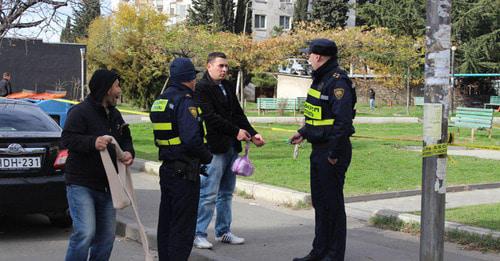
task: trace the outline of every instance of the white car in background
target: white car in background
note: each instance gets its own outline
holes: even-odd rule
[[[306,59],[298,58],[288,58],[285,63],[279,66],[279,70],[277,70],[281,73],[293,74],[298,75],[310,75],[312,68],[308,61]]]

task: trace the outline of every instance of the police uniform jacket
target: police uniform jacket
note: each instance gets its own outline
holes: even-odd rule
[[[318,69],[312,73],[313,82],[308,92],[307,98],[304,105],[305,125],[297,131],[313,145],[325,144],[329,149],[329,157],[336,159],[342,152],[342,147],[345,142],[354,132],[353,122],[354,114],[354,105],[356,101],[356,95],[351,82],[345,71],[340,69],[335,59],[330,59]]]
[[[169,87],[165,90],[153,104],[151,109],[150,118],[153,124],[153,130],[155,143],[159,148],[159,159],[163,161],[189,161],[193,159],[199,159],[201,164],[206,164],[210,163],[212,156],[204,143],[204,125],[199,114],[203,113],[199,108],[195,107],[192,97],[194,92],[189,88],[179,83],[172,82]]]

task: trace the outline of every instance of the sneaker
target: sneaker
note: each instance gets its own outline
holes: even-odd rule
[[[227,232],[220,237],[216,237],[215,239],[223,243],[234,244],[234,245],[239,244],[243,244],[245,241],[245,239],[236,236],[230,232]]]
[[[194,241],[193,245],[197,248],[202,249],[210,249],[214,246],[207,240],[207,238],[199,236],[196,236],[194,240]]]

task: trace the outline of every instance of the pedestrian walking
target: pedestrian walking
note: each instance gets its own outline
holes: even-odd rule
[[[0,97],[4,97],[7,96],[12,93],[11,74],[8,72],[4,72],[0,81]]]
[[[374,90],[371,87],[369,90],[369,102],[370,110],[372,110],[372,112],[375,108],[375,94],[376,94]]]
[[[124,152],[124,157],[120,159],[126,166],[133,164],[134,152],[130,131],[121,114],[115,107],[121,94],[120,81],[119,76],[114,72],[100,68],[93,74],[89,83],[90,93],[83,102],[74,106],[69,110],[62,134],[62,144],[70,151],[65,166],[65,174],[68,204],[73,223],[73,232],[70,237],[66,257],[66,261],[109,260],[112,250],[115,237],[116,215],[111,196],[106,173],[99,152],[107,148],[116,167],[116,152],[111,146],[111,136],[114,137]]]
[[[228,63],[226,55],[220,52],[215,52],[208,55],[206,72],[200,82],[196,85],[195,98],[197,104],[203,111],[202,117],[206,123],[208,148],[214,156],[211,162],[207,166],[207,177],[201,177],[200,199],[194,246],[203,249],[212,248],[212,244],[207,239],[207,229],[216,208],[217,214],[215,225],[215,235],[217,241],[230,244],[243,244],[245,240],[232,233],[231,228],[232,215],[231,204],[237,176],[231,170],[231,166],[238,155],[242,150],[241,141],[251,141],[257,146],[263,146],[265,142],[262,136],[251,126],[238,101],[235,92],[235,86],[225,79],[228,73]]]
[[[353,120],[355,113],[354,107],[356,100],[356,94],[351,82],[344,70],[340,70],[337,59],[337,47],[333,41],[326,39],[314,39],[303,52],[309,53],[309,60],[313,69],[312,77],[313,81],[309,89],[306,101],[304,106],[305,124],[291,139],[291,144],[299,144],[306,138],[312,145],[312,151],[310,157],[310,176],[312,204],[315,210],[315,236],[310,253],[304,257],[292,259],[296,261],[329,260],[339,261],[344,260],[346,240],[346,219],[343,190],[346,172],[351,160],[351,145],[349,137],[354,133]]]
[[[196,82],[196,73],[193,63],[187,58],[177,58],[170,64],[170,76],[167,88],[152,105],[151,109],[150,118],[153,124],[153,131],[156,145],[159,149],[159,158],[162,162],[160,169],[160,177],[161,197],[157,236],[159,257],[160,261],[178,261],[187,260],[192,249],[195,231],[200,188],[200,164],[208,164],[213,157],[204,143],[203,123],[200,117],[203,112],[196,107],[192,98]]]

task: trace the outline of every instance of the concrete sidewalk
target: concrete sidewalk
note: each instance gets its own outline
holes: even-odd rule
[[[259,200],[249,200],[235,197],[233,204],[233,220],[232,229],[235,234],[245,237],[247,241],[244,245],[234,246],[214,242],[213,233],[213,224],[208,228],[209,240],[214,243],[214,250],[193,250],[190,260],[290,260],[295,256],[305,255],[309,251],[314,232],[314,213],[312,209],[302,210],[293,210],[277,206],[268,202]],[[417,196],[399,199],[381,200],[372,202],[354,203],[347,204],[348,224],[348,239],[346,260],[418,260],[419,250],[418,238],[407,234],[380,230],[367,226],[365,221],[371,212],[379,207],[394,206],[395,210],[419,209],[420,203]],[[143,223],[147,228],[152,248],[156,249],[156,230],[160,197],[160,190],[158,177],[139,172],[133,174],[133,178]],[[449,193],[447,197],[449,206],[456,206],[480,202],[500,202],[500,189],[493,190],[473,191],[461,193]],[[445,247],[445,260],[499,260],[500,254],[483,254],[478,252],[461,250],[457,245],[447,243]],[[131,209],[126,209],[118,211],[118,233],[137,240],[137,230],[133,220],[133,213]]]

